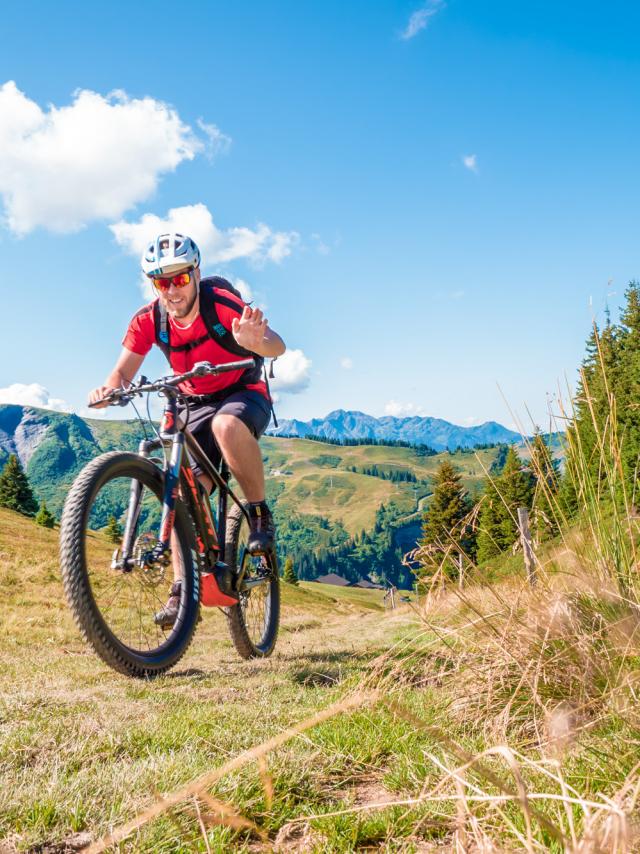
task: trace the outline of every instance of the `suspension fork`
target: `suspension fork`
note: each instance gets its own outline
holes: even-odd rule
[[[119,555],[112,561],[112,568],[118,568],[129,572],[133,567],[132,555],[135,535],[140,515],[143,484],[137,480],[132,480],[129,492],[129,499],[124,532]],[[158,446],[158,442],[144,440],[139,443],[138,455],[148,460],[153,449]]]
[[[177,428],[177,400],[173,397],[169,397],[163,416],[160,431],[160,438],[171,445],[170,459],[165,471],[162,514],[158,542],[153,551],[153,558],[158,560],[170,547],[170,542],[175,520],[175,505],[178,491],[180,474],[184,449],[184,434]]]
[[[158,542],[152,550],[142,556],[142,564],[150,563],[159,560],[170,548],[170,543],[175,517],[175,504],[178,490],[179,478],[184,446],[184,435],[177,427],[177,401],[171,396],[167,402],[161,425],[160,436],[161,444],[170,444],[171,448],[169,463],[165,468],[161,522]],[[128,511],[119,560],[114,560],[113,567],[130,571],[133,567],[133,559],[132,555],[135,535],[140,515],[143,484],[137,480],[131,480]],[[159,446],[159,441],[141,441],[138,451],[143,458],[148,459],[152,450]]]

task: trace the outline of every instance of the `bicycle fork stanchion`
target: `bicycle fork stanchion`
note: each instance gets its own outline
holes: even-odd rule
[[[184,434],[177,429],[177,405],[174,397],[170,397],[167,402],[167,406],[164,412],[160,435],[163,441],[171,444],[170,460],[165,475],[162,514],[159,539],[152,553],[152,558],[158,561],[170,547],[171,534],[173,529],[175,516],[175,504],[177,496],[184,444]]]
[[[111,568],[130,572],[133,568],[133,561],[132,554],[134,546],[135,534],[139,519],[141,507],[141,498],[143,486],[139,480],[132,480],[129,495],[129,500],[125,525],[121,548],[114,551]],[[148,458],[152,449],[158,443],[144,440],[139,443],[138,453],[142,458]]]

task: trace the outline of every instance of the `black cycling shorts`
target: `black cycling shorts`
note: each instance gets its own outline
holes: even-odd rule
[[[242,390],[232,394],[220,401],[209,403],[190,403],[187,427],[214,466],[219,466],[221,454],[213,435],[212,426],[213,418],[220,413],[232,415],[240,419],[256,438],[260,437],[268,426],[271,415],[270,404],[260,392],[248,390]],[[202,469],[190,454],[191,467],[196,475],[203,474]],[[181,424],[183,422],[185,409],[181,407],[179,411]]]

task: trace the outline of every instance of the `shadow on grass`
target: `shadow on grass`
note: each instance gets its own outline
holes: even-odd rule
[[[339,669],[334,668],[332,669],[315,670],[311,668],[304,668],[291,674],[290,679],[295,683],[307,687],[331,687],[337,684],[343,680],[344,676],[343,672]]]
[[[278,657],[282,661],[299,662],[303,660],[305,661],[331,664],[345,662],[343,663],[365,664],[375,658],[379,655],[379,651],[359,651],[340,650],[336,651],[316,652],[303,652],[288,654],[283,654]]]
[[[188,669],[177,671],[173,671],[163,674],[163,678],[168,680],[172,679],[187,678],[201,680],[210,677],[214,671],[206,672],[197,668],[186,668]]]

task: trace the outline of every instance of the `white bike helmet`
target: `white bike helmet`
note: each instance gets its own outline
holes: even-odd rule
[[[149,243],[142,255],[141,264],[143,272],[149,277],[170,275],[191,268],[199,267],[200,261],[200,253],[196,244],[190,237],[177,233],[165,233],[159,235],[153,242]]]

